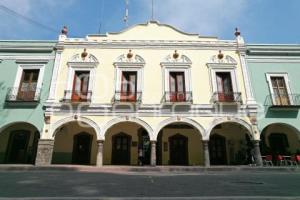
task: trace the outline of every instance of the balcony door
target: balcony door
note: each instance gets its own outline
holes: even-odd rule
[[[123,71],[122,73],[121,90],[121,101],[136,101],[137,93],[137,73],[136,71],[132,72],[127,72]]]
[[[89,80],[90,72],[88,71],[75,71],[73,83],[73,87],[71,100],[74,101],[87,101],[88,97]]]
[[[218,100],[222,102],[230,102],[234,100],[233,88],[232,86],[231,73],[229,72],[217,72],[216,75],[217,80],[217,84]]]
[[[289,95],[287,91],[287,87],[286,86],[284,77],[271,77],[271,81],[273,90],[273,98],[275,105],[290,105]]]
[[[39,74],[40,69],[35,69],[33,70],[23,70],[22,76],[17,97],[17,100],[27,101],[31,101],[35,99],[36,89],[37,91],[37,85]]]
[[[170,72],[169,78],[170,88],[170,101],[173,102],[181,102],[186,100],[185,89],[185,81],[184,72]]]

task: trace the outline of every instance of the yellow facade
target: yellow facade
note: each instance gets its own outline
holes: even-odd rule
[[[259,133],[255,132],[255,123],[251,123],[249,116],[255,117],[256,105],[253,99],[249,83],[245,79],[247,71],[244,58],[243,39],[239,36],[234,40],[220,40],[214,37],[203,37],[196,34],[190,34],[182,32],[168,25],[164,25],[157,22],[150,22],[138,25],[118,33],[108,33],[104,35],[91,35],[81,39],[75,39],[62,35],[57,46],[57,52],[49,98],[46,105],[45,124],[41,140],[54,140],[54,156],[64,153],[69,153],[69,163],[72,152],[74,135],[80,132],[86,132],[93,135],[93,139],[90,164],[105,165],[112,164],[112,137],[120,132],[125,133],[131,137],[130,152],[130,164],[136,166],[139,162],[138,131],[141,127],[148,133],[151,144],[151,162],[155,163],[155,156],[161,153],[161,164],[166,165],[170,164],[170,145],[169,138],[177,134],[187,138],[188,158],[188,165],[204,165],[205,161],[204,153],[205,149],[204,142],[209,140],[215,126],[224,123],[231,122],[244,127],[242,131],[229,127],[223,132],[229,139],[234,141],[239,134],[243,135],[244,130],[248,131],[252,140],[259,140]],[[137,71],[137,87],[142,93],[141,102],[117,103],[113,101],[120,84],[120,74],[122,70]],[[78,103],[64,101],[67,90],[72,90],[73,76],[75,70],[90,71],[89,85],[92,95],[90,102]],[[185,91],[192,93],[192,102],[164,102],[163,98],[168,89],[169,79],[165,78],[173,71],[184,72],[184,78]],[[235,100],[228,105],[224,105],[220,102],[213,102],[212,98],[217,86],[214,74],[219,71],[231,73],[233,92],[240,94],[239,100]],[[161,152],[155,152],[155,145],[165,145]],[[90,127],[72,126],[76,122],[82,122]],[[161,144],[158,144],[158,133],[162,133]],[[174,130],[171,125],[179,126]],[[176,141],[172,149],[176,148]],[[88,55],[82,56],[85,51]],[[178,52],[178,58],[174,55]],[[192,127],[186,130],[186,126]]]

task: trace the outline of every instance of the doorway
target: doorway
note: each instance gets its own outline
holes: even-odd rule
[[[112,137],[112,164],[115,165],[130,165],[130,154],[131,140],[131,136],[128,135],[124,133],[120,133]]]
[[[84,133],[80,133],[74,136],[73,150],[72,163],[75,164],[86,165],[90,164],[91,147],[92,141],[92,135],[91,135],[87,133],[83,132]]]
[[[8,150],[7,157],[7,163],[18,164],[25,164],[28,162],[27,155],[28,152],[27,151],[31,133],[29,132],[31,131],[23,130],[18,130],[11,132],[9,140]]]
[[[227,165],[227,161],[226,146],[226,138],[220,135],[216,134],[215,134],[210,137],[209,145],[210,155],[210,163],[213,165]]]
[[[175,135],[169,138],[170,150],[170,164],[173,165],[188,165],[188,138],[182,135],[178,134]]]

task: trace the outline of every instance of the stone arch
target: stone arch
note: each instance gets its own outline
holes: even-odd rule
[[[186,123],[184,124],[190,125],[196,129],[197,129],[200,135],[204,138],[205,130],[199,123],[193,120],[188,118],[173,117],[171,118],[166,119],[159,123],[155,130],[154,134],[155,138],[156,141],[158,136],[158,135],[160,131],[161,130],[166,126],[177,122],[182,123]]]
[[[57,132],[57,129],[64,125],[65,124],[72,122],[82,122],[88,125],[93,128],[96,133],[97,139],[97,140],[101,140],[105,139],[101,137],[101,130],[97,123],[90,119],[85,117],[79,117],[75,118],[74,116],[69,116],[71,117],[67,117],[58,121],[51,126],[50,133],[52,135],[52,139],[53,137],[54,139]]]
[[[135,123],[141,126],[148,132],[150,139],[150,140],[154,140],[153,131],[153,130],[150,125],[146,122],[138,118],[134,117],[117,117],[119,118],[115,118],[106,123],[102,129],[101,137],[104,139],[105,139],[105,136],[109,128],[110,128],[115,125],[119,123],[126,122],[130,122]]]
[[[300,133],[299,129],[298,129],[294,126],[290,124],[281,122],[272,122],[267,124],[263,127],[265,128],[262,128],[261,132],[261,136],[263,132],[269,127],[273,125],[281,125],[287,127],[291,129],[296,133],[299,140],[300,140]]]
[[[11,122],[4,125],[0,128],[0,135],[1,133],[1,132],[8,128],[18,124],[23,124],[21,123],[27,124],[35,128],[39,133],[40,135],[40,131],[37,127],[37,126],[31,123],[24,121],[18,121],[14,122]]]
[[[211,133],[214,128],[218,125],[224,123],[234,123],[242,125],[248,131],[250,138],[253,138],[253,133],[251,125],[245,121],[241,119],[237,118],[220,118],[213,120],[213,121],[209,126],[209,127],[206,132],[205,136],[205,140],[209,140],[210,136]]]

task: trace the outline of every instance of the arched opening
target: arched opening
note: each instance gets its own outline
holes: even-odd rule
[[[253,157],[252,153],[253,145],[251,139],[251,134],[247,128],[240,124],[235,122],[225,122],[217,125],[213,128],[210,134],[209,144],[210,160],[210,165],[244,165],[249,164],[253,162]]]
[[[13,164],[34,164],[36,156],[37,150],[38,141],[40,137],[40,134],[36,127],[30,124],[21,122],[19,123],[15,123],[8,126],[1,131],[0,136],[0,163]]]
[[[61,125],[55,132],[55,137],[53,153],[52,160],[52,164],[68,164],[89,165],[96,165],[97,147],[97,136],[95,130],[90,126],[86,123],[79,121],[74,121]]]
[[[157,161],[157,165],[203,165],[204,162],[203,151],[202,137],[199,131],[193,126],[187,123],[183,122],[175,122],[167,125],[162,128],[159,132],[157,138],[156,153]]]
[[[134,122],[127,121],[125,122],[119,122],[115,124],[108,128],[105,134],[104,148],[103,153],[103,164],[106,165],[149,165],[150,163],[151,148],[150,145],[150,138],[149,134],[146,129],[139,124]]]
[[[261,151],[262,155],[271,155],[275,158],[276,155],[286,155],[288,156],[296,154],[300,154],[300,134],[298,130],[292,126],[287,124],[277,123],[273,124],[271,124],[264,128],[261,135]]]

